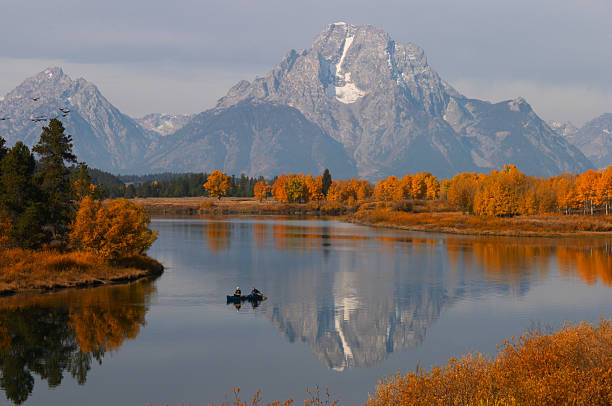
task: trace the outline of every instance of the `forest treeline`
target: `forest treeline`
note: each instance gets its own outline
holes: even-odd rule
[[[565,173],[554,177],[540,178],[526,175],[513,165],[505,165],[503,169],[493,171],[487,174],[472,172],[459,173],[450,179],[439,179],[427,171],[401,177],[391,176],[373,183],[363,179],[333,180],[328,169],[322,175],[300,174],[282,174],[270,180],[259,177],[227,175],[220,171],[214,171],[210,174],[203,173],[146,175],[142,176],[116,176],[97,170],[90,169],[90,175],[94,184],[101,185],[107,197],[182,197],[205,196],[254,197],[260,201],[271,197],[278,202],[299,203],[328,201],[354,206],[360,203],[374,201],[387,203],[400,210],[409,211],[413,200],[435,200],[446,202],[450,208],[467,213],[492,216],[511,216],[525,214],[609,214],[612,207],[612,166],[598,171],[590,170],[580,174]]]
[[[391,176],[374,184],[362,179],[332,180],[329,171],[319,176],[299,174],[282,174],[270,183],[261,179],[254,185],[254,196],[261,201],[271,196],[277,201],[294,203],[319,202],[323,201],[336,202],[351,206],[366,202],[375,202],[403,211],[411,211],[413,201],[434,200],[445,202],[447,207],[459,211],[480,215],[504,217],[509,216],[555,213],[566,214],[610,214],[612,202],[612,166],[599,171],[590,170],[580,174],[564,174],[547,178],[540,178],[524,175],[515,165],[505,165],[503,169],[493,171],[488,174],[460,173],[449,179],[439,180],[429,172],[406,175],[400,178]],[[219,171],[214,171],[204,185],[212,196],[219,197],[227,194],[229,190],[228,176]]]
[[[208,196],[207,190],[202,185],[208,181],[209,174],[205,173],[168,173],[141,175],[115,175],[93,168],[89,168],[89,175],[93,183],[100,186],[104,196],[111,198],[120,198],[175,197],[185,197]],[[235,197],[252,197],[254,193],[254,185],[264,177],[254,178],[243,174],[239,176],[234,175],[229,178],[230,186],[225,195]]]

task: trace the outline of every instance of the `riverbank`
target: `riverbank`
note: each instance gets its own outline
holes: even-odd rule
[[[263,201],[259,201],[253,198],[228,197],[220,199],[216,199],[205,197],[185,197],[183,198],[135,198],[130,201],[144,207],[149,215],[284,215],[307,216],[335,216],[348,213],[351,209],[343,204],[335,202],[284,203],[269,199]]]
[[[327,216],[361,225],[392,228],[416,231],[473,235],[552,237],[601,236],[608,237],[612,236],[612,216],[558,215],[554,214],[540,215],[525,215],[509,217],[479,216],[453,211],[442,201],[408,201],[407,205],[389,205],[378,202],[368,202],[353,206],[348,206],[338,202],[283,203],[272,200],[257,201],[253,198],[232,198],[214,199],[203,197],[189,197],[187,198],[142,198],[132,199],[135,203],[142,205],[150,215],[204,215],[208,216],[249,215]]]
[[[92,253],[81,251],[63,253],[49,250],[35,251],[15,248],[0,251],[0,297],[17,293],[33,291],[38,292],[54,291],[69,288],[80,288],[129,282],[144,278],[157,276],[163,274],[163,265],[154,259],[143,255],[126,258],[109,263]]]
[[[493,236],[550,237],[575,237],[579,236],[592,237],[612,237],[612,216],[546,215],[525,215],[509,217],[478,216],[454,212],[407,213],[384,209],[375,209],[373,210],[361,210],[345,216],[345,220],[356,224],[362,225],[428,232],[435,232],[455,234]]]

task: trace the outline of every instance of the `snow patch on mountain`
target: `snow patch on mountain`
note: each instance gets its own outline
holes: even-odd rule
[[[349,36],[348,29],[347,31],[347,35],[344,41],[341,58],[335,66],[335,85],[333,89],[336,100],[340,101],[341,103],[348,104],[354,103],[360,99],[365,95],[365,92],[357,87],[351,80],[351,72],[343,72],[343,64],[349,49],[352,44],[354,39],[354,35]]]
[[[179,115],[166,114],[152,113],[140,118],[135,119],[136,122],[146,129],[157,133],[166,136],[175,132],[182,128],[192,117],[192,115],[185,114]]]

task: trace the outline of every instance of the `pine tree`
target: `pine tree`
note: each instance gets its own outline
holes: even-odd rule
[[[35,200],[36,191],[32,181],[36,166],[36,161],[27,146],[21,142],[17,142],[14,147],[9,150],[0,164],[0,188],[2,192],[0,196],[0,203],[3,209],[5,209],[13,219],[23,212],[30,202]]]
[[[326,168],[322,176],[322,192],[324,196],[327,196],[327,194],[332,183],[332,178],[329,170],[327,169]]]
[[[40,165],[37,172],[36,179],[41,189],[45,195],[47,216],[47,223],[56,238],[66,233],[67,225],[71,222],[76,209],[74,205],[70,171],[65,163],[76,163],[76,157],[72,152],[72,139],[70,135],[64,134],[65,129],[60,121],[56,119],[51,119],[47,128],[43,127],[39,142],[32,150],[39,155]]]
[[[40,245],[44,237],[42,226],[44,216],[43,207],[40,202],[42,195],[34,183],[34,177],[36,162],[28,147],[21,142],[17,142],[6,154],[0,165],[0,205],[7,214],[13,225],[10,235],[12,241],[24,248],[35,248]]]

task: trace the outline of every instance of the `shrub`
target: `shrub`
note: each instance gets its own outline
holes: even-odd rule
[[[459,360],[450,359],[445,367],[432,369],[428,374],[419,369],[404,376],[397,374],[382,380],[366,406],[401,405],[595,405],[612,405],[612,326],[610,322],[602,319],[597,328],[592,324],[566,325],[561,331],[547,335],[537,331],[528,332],[518,338],[505,341],[496,359],[492,360],[479,354],[468,355]]]
[[[157,237],[157,232],[149,229],[150,219],[142,207],[125,199],[115,199],[105,205],[89,197],[85,197],[80,204],[75,221],[72,227],[71,238],[75,244],[86,250],[94,252],[106,259],[115,259],[142,254],[150,247]]]

